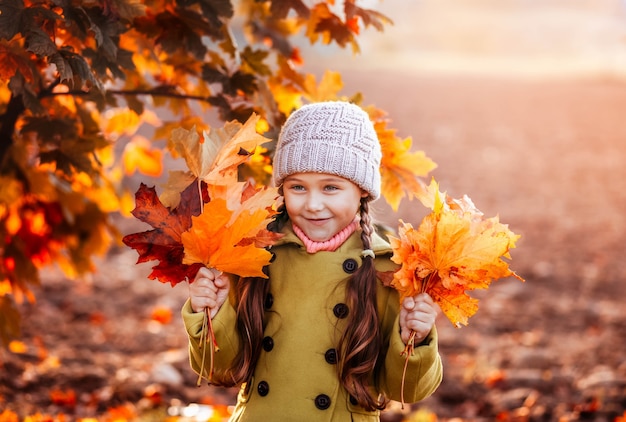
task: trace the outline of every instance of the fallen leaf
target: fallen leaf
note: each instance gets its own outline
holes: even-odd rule
[[[16,413],[12,411],[7,409],[8,410],[3,410],[0,414],[0,422],[19,422],[20,419]]]
[[[27,352],[28,350],[28,346],[26,346],[26,344],[22,342],[17,340],[14,340],[9,343],[9,347],[8,348],[10,352],[18,354],[23,354]]]
[[[74,408],[77,403],[77,399],[75,391],[71,389],[66,389],[54,388],[50,393],[50,398],[53,403],[57,405],[66,407],[70,408]]]
[[[160,323],[161,324],[165,325],[170,323],[172,319],[172,313],[171,309],[163,307],[158,307],[154,309],[153,310],[151,314],[151,319]]]

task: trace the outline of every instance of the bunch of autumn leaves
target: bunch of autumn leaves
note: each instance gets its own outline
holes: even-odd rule
[[[127,235],[123,239],[124,243],[139,252],[138,262],[159,261],[148,277],[174,286],[185,280],[193,280],[199,268],[203,265],[221,271],[248,277],[266,277],[263,270],[271,258],[271,254],[266,248],[280,236],[265,229],[278,207],[279,196],[276,189],[264,186],[257,186],[253,180],[239,181],[238,168],[252,156],[256,147],[270,140],[256,133],[257,116],[253,116],[243,125],[237,122],[230,122],[220,129],[212,129],[199,135],[195,129],[187,130],[180,127],[172,132],[169,145],[172,154],[185,160],[188,171],[172,171],[161,195],[157,196],[155,189],[142,184],[135,195],[136,206],[132,212],[135,217],[152,226],[152,230]]]
[[[124,242],[139,253],[139,262],[159,260],[148,278],[176,284],[185,280],[192,280],[199,267],[204,266],[245,277],[267,277],[262,269],[270,263],[271,253],[267,250],[281,235],[268,231],[266,227],[276,213],[281,199],[276,188],[239,180],[239,166],[249,160],[259,146],[270,141],[256,132],[259,117],[254,115],[244,124],[229,122],[222,128],[203,132],[201,138],[195,130],[176,129],[172,134],[169,148],[185,160],[189,171],[172,172],[163,194],[157,197],[155,190],[142,184],[136,194],[136,205],[132,215],[152,226],[153,230],[124,236]],[[400,221],[397,237],[389,237],[394,252],[392,260],[401,266],[394,274],[380,275],[384,282],[398,290],[402,299],[423,292],[429,293],[452,323],[467,325],[468,319],[478,310],[478,300],[469,296],[468,291],[488,288],[492,281],[510,276],[523,280],[510,270],[506,260],[518,237],[496,218],[485,218],[467,196],[456,201],[440,191],[434,179],[428,186],[421,180],[435,165],[421,152],[411,152],[410,139],[399,140],[379,117],[370,110],[383,150],[381,170],[383,181],[383,194],[395,210],[404,192],[411,199],[416,198],[431,211],[415,229],[411,224]]]

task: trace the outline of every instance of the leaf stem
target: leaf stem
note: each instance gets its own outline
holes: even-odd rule
[[[214,372],[214,362],[215,352],[219,351],[219,347],[217,343],[212,324],[212,320],[208,308],[205,308],[203,315],[203,320],[200,341],[200,348],[202,348],[202,357],[197,386],[201,385],[203,376],[210,382]],[[205,375],[205,367],[206,349],[210,342],[210,362],[208,370]]]
[[[203,197],[202,192],[202,182],[200,178],[198,176],[197,183],[198,191],[200,206],[200,211],[201,215],[203,213],[204,205]]]
[[[212,378],[214,371],[214,362],[215,352],[220,349],[218,348],[214,332],[211,318],[209,312],[208,308],[204,310],[207,317],[207,325],[208,335],[209,339],[207,339],[207,343],[211,342],[210,343],[210,364],[209,368],[208,377],[209,383]]]
[[[426,278],[422,280],[422,285],[420,293],[424,293],[428,291],[428,286],[434,276],[435,272],[431,272]]]
[[[404,409],[404,390],[406,374],[409,359],[414,353],[416,331],[411,330],[409,339],[404,349],[401,354],[401,356],[405,356],[405,361],[402,375],[401,388],[401,408]],[[432,278],[434,273],[430,273],[426,278],[422,279],[420,293],[425,293]]]
[[[199,346],[202,350],[202,357],[201,361],[199,374],[198,379],[196,384],[199,388],[201,386],[204,370],[205,359],[206,353],[206,346],[207,326],[207,320],[206,322],[208,316],[206,310],[203,313],[203,319],[200,338]]]
[[[414,352],[414,341],[416,332],[412,330],[408,341],[401,355],[406,356],[402,375],[401,388],[401,408],[404,409],[404,389],[407,367],[408,369],[408,362],[410,357]]]

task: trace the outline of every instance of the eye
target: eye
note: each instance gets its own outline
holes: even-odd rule
[[[326,185],[324,188],[325,192],[326,191],[332,192],[340,189],[338,186],[334,185]]]
[[[303,185],[297,184],[287,185],[287,189],[294,191],[296,191],[300,192],[305,190],[305,188]]]

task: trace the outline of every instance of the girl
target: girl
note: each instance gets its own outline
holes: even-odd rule
[[[392,252],[389,244],[374,231],[368,205],[380,195],[380,144],[368,115],[356,105],[344,102],[323,102],[304,106],[289,117],[280,133],[274,158],[274,182],[285,199],[282,209],[269,228],[285,235],[270,249],[274,258],[268,269],[269,279],[240,278],[205,268],[201,269],[190,286],[190,296],[181,313],[189,336],[191,366],[197,373],[210,362],[201,363],[203,354],[199,344],[204,310],[208,310],[220,350],[214,354],[214,374],[209,383],[226,386],[242,385],[231,421],[378,421],[380,412],[390,399],[401,400],[402,376],[406,357],[401,354],[412,330],[416,332],[414,354],[408,358],[403,395],[405,403],[424,399],[435,391],[442,379],[442,365],[438,350],[435,320],[437,313],[432,299],[426,293],[400,301],[396,290],[383,286],[376,273],[394,271],[399,267],[390,260]]]

